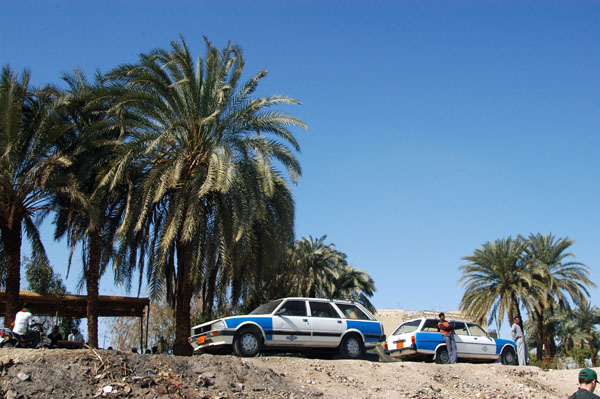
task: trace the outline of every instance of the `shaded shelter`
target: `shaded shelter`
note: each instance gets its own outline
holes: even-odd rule
[[[35,315],[40,315],[58,317],[65,317],[82,319],[87,317],[87,296],[81,295],[73,295],[39,294],[34,292],[20,291],[19,299],[22,303],[29,302],[31,312]],[[110,296],[99,296],[99,317],[140,317],[140,347],[144,347],[143,343],[144,339],[144,317],[146,320],[146,345],[148,338],[147,329],[148,325],[149,305],[149,298]],[[6,307],[6,292],[0,289],[0,314],[4,314]]]

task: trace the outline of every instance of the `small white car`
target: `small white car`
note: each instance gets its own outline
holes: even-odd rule
[[[358,303],[340,300],[308,298],[283,298],[261,305],[248,315],[227,317],[215,320],[192,327],[190,341],[195,351],[216,352],[233,348],[234,353],[239,356],[248,357],[254,356],[263,351],[315,351],[337,349],[345,358],[359,358],[363,353],[365,348],[371,348],[386,340],[382,324],[366,309]]]
[[[422,317],[403,322],[387,339],[385,343],[385,352],[393,358],[409,360],[432,360],[438,363],[449,363],[449,356],[442,334],[438,329],[439,319]],[[454,327],[458,359],[474,362],[495,362],[499,360],[504,364],[511,365],[517,364],[516,351],[516,345],[514,341],[490,337],[484,329],[476,323],[458,320],[448,320]]]

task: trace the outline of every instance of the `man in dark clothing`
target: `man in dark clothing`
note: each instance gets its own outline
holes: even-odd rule
[[[51,342],[50,346],[53,348],[57,348],[58,346],[58,341],[63,339],[62,335],[60,334],[59,329],[57,325],[52,326],[52,331],[48,336]]]
[[[597,375],[595,371],[588,368],[583,368],[579,373],[578,379],[580,387],[577,392],[570,396],[569,399],[600,399],[600,396],[593,394],[596,387],[597,382]]]
[[[457,362],[457,350],[455,340],[454,332],[454,328],[449,322],[445,320],[445,315],[443,312],[439,314],[440,321],[438,324],[438,329],[442,332],[446,346],[449,357],[450,363],[453,364]]]

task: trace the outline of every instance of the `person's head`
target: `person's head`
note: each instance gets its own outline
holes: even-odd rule
[[[29,303],[24,303],[23,306],[24,309],[29,309],[30,305]]]
[[[52,330],[53,333],[58,333],[59,329],[57,325],[53,325]]]
[[[445,320],[445,316],[444,312],[440,312],[439,314],[439,318],[442,322],[443,321]]]
[[[78,329],[76,328],[72,328],[71,331],[71,333],[75,335],[76,334],[78,333]]]
[[[131,350],[132,353],[137,353],[138,351],[136,347],[132,347]]]
[[[578,378],[581,389],[585,389],[590,392],[594,392],[597,382],[597,374],[595,371],[588,368],[583,368],[579,373]]]
[[[515,316],[513,320],[514,323],[516,324],[520,324],[521,322],[521,320],[519,316]]]

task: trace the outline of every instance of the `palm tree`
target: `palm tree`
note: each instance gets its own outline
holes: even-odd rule
[[[491,243],[487,242],[482,247],[477,249],[470,255],[463,257],[469,263],[459,267],[464,275],[460,280],[465,288],[465,292],[461,301],[460,309],[480,322],[484,321],[489,314],[488,324],[495,318],[501,324],[506,312],[509,320],[513,320],[515,316],[521,316],[520,307],[523,302],[528,300],[529,293],[532,289],[533,283],[530,273],[522,261],[522,255],[527,243],[520,235],[514,239],[510,237],[503,239],[498,239]]]
[[[23,229],[32,246],[32,261],[41,264],[48,265],[48,260],[40,238],[37,226],[45,212],[49,210],[49,189],[54,184],[52,171],[58,167],[68,165],[69,160],[55,151],[53,144],[62,132],[51,111],[56,98],[50,90],[34,91],[29,85],[30,72],[24,71],[19,77],[6,65],[0,73],[0,247],[4,256],[0,266],[5,268],[5,284],[7,299],[4,326],[9,326],[20,306],[19,301],[22,233]]]
[[[122,209],[126,194],[122,186],[109,191],[104,187],[98,187],[99,175],[114,157],[117,140],[122,139],[122,132],[107,112],[108,104],[96,100],[103,87],[102,76],[97,74],[93,83],[89,82],[83,72],[76,70],[62,77],[67,86],[63,94],[63,104],[57,111],[70,128],[60,142],[62,151],[68,154],[73,161],[72,165],[64,170],[65,180],[70,181],[70,185],[57,192],[54,199],[55,211],[55,239],[67,235],[67,243],[71,250],[68,263],[70,268],[72,256],[77,244],[81,244],[82,252],[83,280],[80,284],[87,287],[87,313],[89,346],[98,348],[99,281],[113,255],[113,239],[122,215]]]
[[[551,334],[545,334],[544,319],[557,310],[564,310],[569,308],[569,299],[575,303],[581,303],[589,294],[587,287],[595,287],[594,283],[589,279],[588,267],[582,263],[567,260],[575,256],[570,252],[565,252],[575,243],[567,237],[558,239],[552,234],[545,235],[539,234],[530,234],[525,250],[524,261],[530,269],[540,289],[536,295],[531,295],[536,305],[531,307],[534,317],[538,324],[536,329],[537,333],[537,358],[542,360],[545,346],[549,351],[549,355],[554,356],[556,352],[556,344]]]
[[[310,297],[330,297],[335,290],[335,282],[339,275],[339,267],[347,264],[345,259],[346,255],[336,249],[334,244],[325,245],[324,242],[327,236],[324,235],[316,240],[311,236],[304,238],[295,242],[290,254],[288,262],[291,267],[295,271],[294,275],[296,280],[294,284],[297,290],[290,295],[296,295]]]
[[[580,341],[583,346],[584,340],[587,340],[588,346],[592,354],[592,366],[597,366],[597,354],[599,349],[597,345],[599,333],[595,329],[596,325],[600,324],[600,310],[598,307],[594,306],[588,300],[584,300],[580,302],[579,301],[577,309],[573,313],[574,318],[577,322],[579,328],[583,335],[580,340]]]
[[[375,312],[375,306],[370,302],[369,298],[373,296],[376,290],[374,280],[364,271],[355,268],[351,265],[346,264],[339,267],[338,270],[338,275],[334,283],[335,289],[331,296],[333,298],[346,298],[356,301],[360,303],[372,312]]]
[[[172,42],[170,51],[159,49],[140,55],[138,63],[120,66],[109,74],[114,86],[116,104],[110,111],[117,115],[127,109],[138,116],[137,129],[129,140],[122,143],[119,156],[104,178],[103,184],[110,188],[119,185],[131,164],[139,165],[145,175],[130,192],[123,221],[118,232],[122,239],[136,235],[143,240],[130,249],[129,258],[148,259],[148,272],[154,295],[166,291],[168,301],[175,308],[176,330],[174,354],[191,354],[191,348],[187,342],[190,329],[190,300],[214,266],[234,271],[231,253],[234,244],[254,225],[265,198],[273,195],[275,183],[279,174],[275,165],[283,165],[294,183],[300,174],[300,167],[293,153],[299,147],[289,128],[295,126],[305,127],[301,121],[284,113],[268,109],[279,104],[298,104],[296,100],[284,96],[252,97],[259,82],[267,73],[262,71],[240,86],[244,63],[241,49],[230,44],[220,51],[206,40],[206,56],[194,62],[183,37],[180,43]]]

